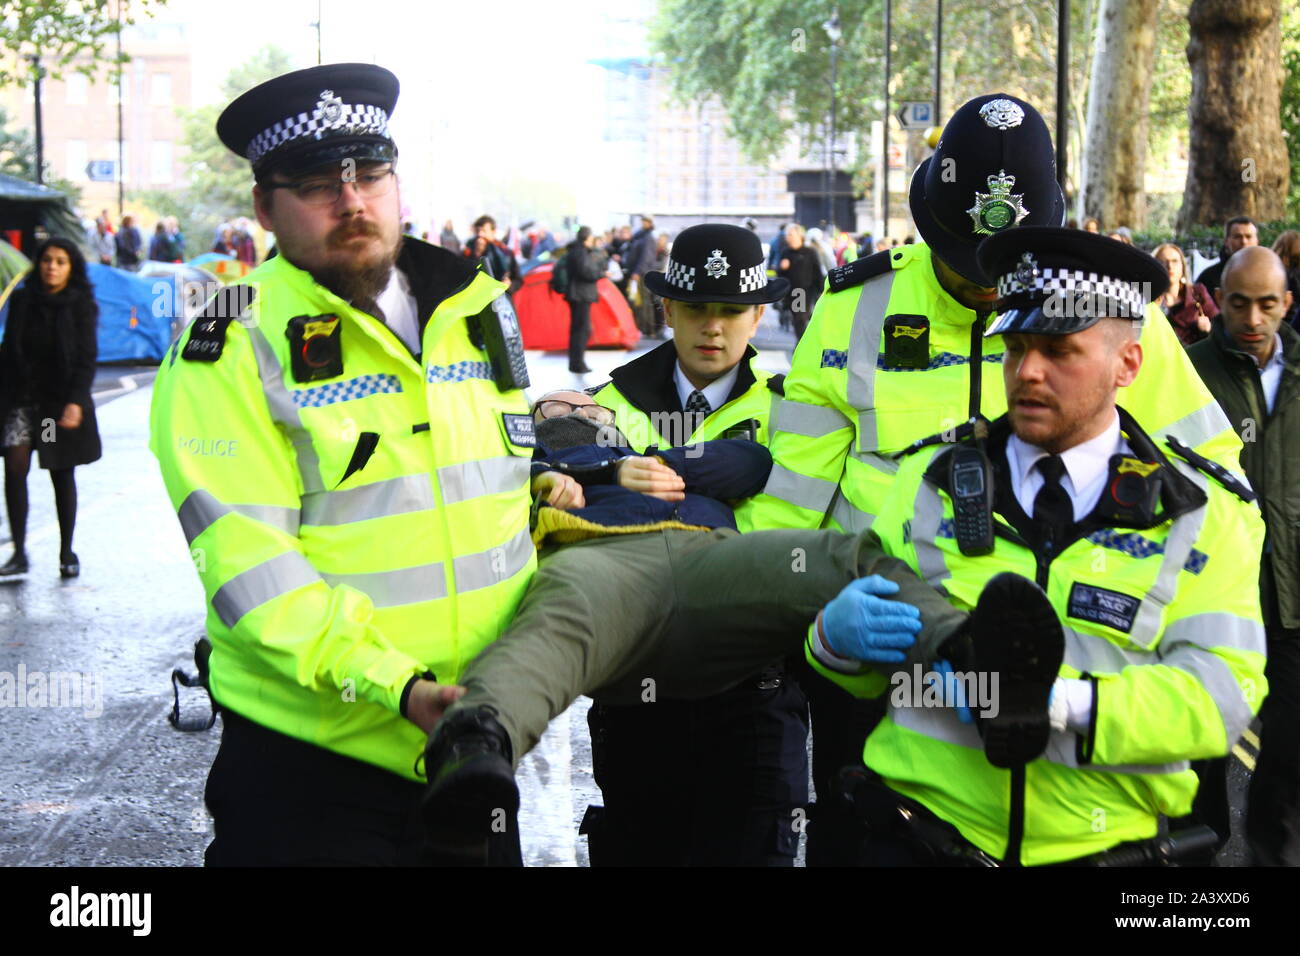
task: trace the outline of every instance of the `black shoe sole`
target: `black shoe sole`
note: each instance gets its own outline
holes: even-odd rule
[[[998,716],[981,719],[986,758],[993,765],[1007,770],[1027,763],[1043,754],[1051,733],[1047,701],[1064,657],[1064,636],[1059,618],[1043,590],[1027,578],[1006,572],[988,581],[971,619],[971,635],[977,671],[996,674]]]
[[[516,816],[520,801],[519,792],[510,763],[498,753],[484,753],[472,757],[458,767],[440,773],[427,789],[421,801],[421,812],[431,844],[446,849],[459,847],[469,840],[481,839],[495,833],[505,832],[507,822]]]

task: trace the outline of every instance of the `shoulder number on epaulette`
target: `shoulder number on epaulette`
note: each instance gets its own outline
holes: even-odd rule
[[[1223,466],[1199,454],[1173,436],[1166,436],[1166,444],[1175,454],[1189,463],[1198,470],[1212,477],[1221,485],[1247,503],[1257,501],[1257,494]]]
[[[891,268],[890,252],[879,252],[832,269],[828,274],[829,290],[833,293],[861,284],[871,278],[889,272]]]
[[[182,355],[185,360],[215,362],[220,358],[225,344],[226,331],[231,321],[239,318],[249,309],[257,293],[253,287],[245,285],[231,285],[218,290],[208,302],[201,313],[193,321]]]

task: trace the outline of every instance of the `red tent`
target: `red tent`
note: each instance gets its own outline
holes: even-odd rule
[[[566,300],[550,288],[550,281],[553,263],[541,263],[525,275],[522,286],[515,295],[513,301],[520,324],[525,347],[529,349],[554,350],[567,350],[570,321],[570,312]],[[608,278],[601,278],[596,285],[600,299],[591,306],[592,331],[588,341],[588,347],[632,348],[641,339],[631,310],[623,296]]]

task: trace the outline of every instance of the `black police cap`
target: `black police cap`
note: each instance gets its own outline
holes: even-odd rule
[[[687,302],[720,302],[745,305],[770,303],[781,299],[789,292],[790,282],[784,278],[769,279],[761,242],[755,233],[742,227],[728,224],[701,224],[684,229],[673,242],[666,270],[646,272],[643,283],[652,292],[664,298]]]
[[[921,236],[943,261],[965,278],[987,288],[994,283],[976,261],[976,248],[984,238],[1012,228],[1030,225],[1061,226],[1066,204],[1056,180],[1055,153],[1044,119],[1030,104],[1007,94],[1000,93],[973,98],[956,111],[945,126],[935,153],[919,165],[911,180],[909,200],[911,215]]]
[[[982,270],[996,279],[999,315],[990,325],[985,335],[1019,332],[1050,335],[1069,334],[1087,329],[1103,318],[1143,319],[1147,304],[1162,296],[1168,285],[1167,272],[1154,257],[1133,246],[1096,234],[1061,227],[1021,227],[985,239],[978,248],[978,259]]]
[[[281,75],[243,93],[223,111],[216,124],[217,135],[227,147],[250,162],[256,176],[274,167],[295,173],[346,159],[390,161],[396,157],[396,147],[388,133],[388,124],[400,90],[396,76],[384,68],[369,64],[346,63],[322,65]]]

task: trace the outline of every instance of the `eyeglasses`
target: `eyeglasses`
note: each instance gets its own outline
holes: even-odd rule
[[[543,418],[561,417],[576,412],[602,425],[612,425],[615,420],[615,412],[610,408],[596,404],[578,405],[562,400],[544,400],[537,407],[542,413]]]
[[[377,198],[390,192],[395,178],[395,167],[389,166],[366,169],[357,173],[354,179],[314,178],[288,183],[262,183],[263,189],[288,189],[304,204],[315,206],[325,206],[334,204],[341,198],[345,182],[350,182],[362,198],[368,199]]]

